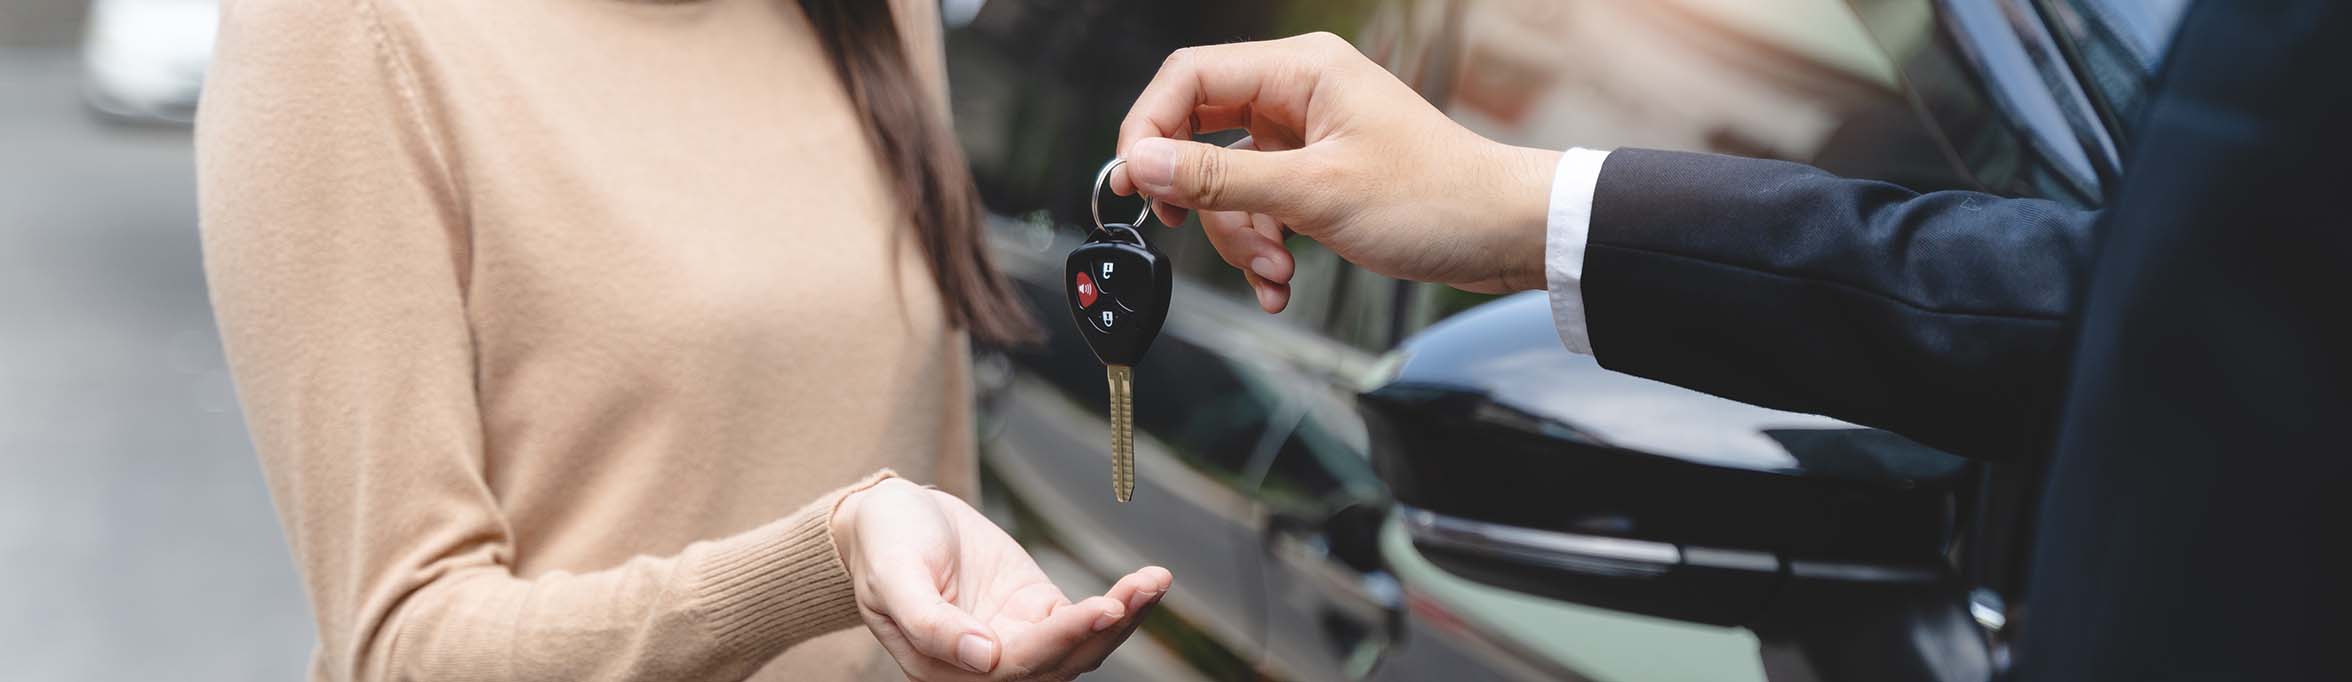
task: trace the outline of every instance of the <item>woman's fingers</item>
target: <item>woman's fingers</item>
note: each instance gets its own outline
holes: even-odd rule
[[[866,613],[865,617],[868,627],[885,650],[900,667],[909,679],[943,682],[953,680],[978,680],[989,679],[986,675],[972,672],[963,666],[926,655],[917,650],[904,631],[900,630],[894,621],[879,613]]]
[[[1043,672],[1043,679],[1065,679],[1093,670],[1133,632],[1145,610],[1156,603],[1172,587],[1172,575],[1165,569],[1154,566],[1137,571],[1123,578],[1104,595],[1089,598],[1059,609],[1008,647],[1004,661],[1008,671],[1019,670]]]
[[[1061,670],[1065,662],[1081,643],[1120,622],[1129,613],[1124,605],[1108,597],[1096,596],[1060,607],[1010,642],[1003,658],[1004,672],[1018,676],[1028,673]],[[1050,680],[1058,677],[1051,675],[1044,675]]]
[[[1065,606],[1071,603],[1059,589],[1041,576],[1037,582],[1008,595],[996,609],[992,617],[1000,617],[1025,622],[1033,622],[1043,619],[1055,609]],[[980,608],[982,615],[988,615],[988,609]]]
[[[1016,627],[1008,625],[1002,650],[988,669],[976,672],[970,667],[922,652],[905,626],[882,613],[868,616],[883,621],[872,628],[880,641],[912,678],[938,681],[995,679],[1020,680],[1067,680],[1098,667],[1136,628],[1143,614],[1172,588],[1172,575],[1164,568],[1148,567],[1124,577],[1105,594],[1054,607],[1039,620]]]
[[[1124,577],[1104,595],[1123,604],[1131,610],[1137,610],[1150,602],[1155,601],[1172,587],[1173,577],[1171,572],[1164,568],[1156,566],[1148,566]]]
[[[963,610],[945,601],[935,601],[920,607],[917,611],[898,621],[918,651],[932,658],[951,662],[971,671],[984,673],[995,668],[999,654],[999,647],[991,631]]]
[[[1130,609],[1129,615],[1118,624],[1082,642],[1064,659],[1068,662],[1082,664],[1071,671],[1073,676],[1096,668],[1120,646],[1126,642],[1160,600],[1159,595],[1141,600],[1140,605]]]
[[[1126,615],[1113,624],[1080,641],[1063,655],[1059,662],[1051,669],[1057,674],[1044,676],[1049,679],[1069,679],[1096,669],[1134,633],[1148,613],[1166,593],[1164,588],[1158,591],[1138,591],[1131,595],[1132,603],[1127,609]]]
[[[1025,632],[1020,647],[1026,649],[1038,644],[1050,649],[1065,649],[1092,634],[1104,631],[1124,620],[1132,613],[1155,601],[1171,588],[1173,579],[1169,570],[1151,565],[1125,576],[1103,595],[1090,597],[1075,603],[1058,607],[1033,629]],[[1008,652],[1008,661],[1017,659]]]
[[[948,601],[937,587],[939,583],[919,561],[877,561],[869,565],[871,583],[881,604],[876,610],[891,621],[915,650],[925,656],[954,664],[969,671],[985,673],[994,668],[999,656],[999,647],[995,633],[970,613]]]

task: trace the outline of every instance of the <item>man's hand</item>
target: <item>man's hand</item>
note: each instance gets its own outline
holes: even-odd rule
[[[1139,191],[1152,198],[1163,224],[1180,225],[1187,209],[1199,209],[1209,238],[1228,263],[1244,271],[1269,313],[1286,306],[1294,262],[1282,243],[1285,228],[1319,241],[1342,258],[1384,275],[1494,293],[1543,287],[1544,232],[1550,184],[1559,152],[1514,147],[1490,141],[1458,125],[1339,37],[1318,33],[1274,41],[1188,48],[1172,54],[1122,122],[1117,149],[1126,162],[1112,177],[1114,191],[1124,196]],[[1251,136],[1231,149],[1186,141],[1196,133],[1245,128]]]
[[[1124,577],[1105,594],[1072,603],[1045,576],[1026,552],[1000,529],[955,496],[891,478],[845,498],[832,518],[832,536],[853,578],[863,620],[911,680],[926,682],[957,680],[1068,680],[1096,668],[1140,623],[1142,614],[1170,589],[1173,577],[1164,569],[1150,566]]]

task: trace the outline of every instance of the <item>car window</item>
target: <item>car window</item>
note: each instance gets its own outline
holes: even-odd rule
[[[2103,204],[2131,143],[2130,131],[2186,0],[1847,0],[1872,36],[1899,66],[1906,94],[1935,133],[1934,138],[1978,189],[2004,195],[2042,197],[2085,208]]]
[[[2129,136],[2187,4],[2187,0],[2066,0],[2046,3],[2054,29],[2067,44],[2101,106],[2106,125]]]
[[[2126,55],[2138,71],[2152,72],[2161,59],[2188,5],[2188,0],[2065,0],[2056,4],[2060,9],[2067,10],[2069,34],[2078,29],[2096,37],[2086,39],[2107,43]]]
[[[1264,381],[1232,363],[1223,354],[1203,351],[1179,335],[1163,335],[1154,345],[1154,358],[1136,367],[1134,382],[1138,407],[1134,414],[1136,431],[1165,445],[1176,455],[1231,483],[1240,484],[1249,458],[1254,453],[1280,400]]]
[[[1348,409],[1345,402],[1326,396],[1301,396],[1299,422],[1271,461],[1256,494],[1269,505],[1278,508],[1317,508],[1335,501],[1378,498],[1385,487],[1367,459],[1368,441],[1361,418]]]
[[[1470,129],[1502,142],[1550,149],[1635,147],[1720,153],[1804,162],[1845,176],[1883,179],[1924,191],[1980,187],[1979,182],[1954,163],[1904,95],[1897,66],[1843,0],[1787,0],[1768,4],[1729,0],[1664,0],[1634,3],[1468,3],[1449,14],[1421,19],[1410,11],[1392,19],[1398,33],[1416,36],[1415,22],[1447,25],[1446,52],[1457,55],[1452,78],[1423,77],[1413,81],[1426,98]],[[1438,285],[1402,287],[1398,328],[1407,333],[1492,299]],[[1424,74],[1427,48],[1382,61],[1396,72]],[[1920,13],[1894,19],[1906,26],[1925,26],[1929,15]]]

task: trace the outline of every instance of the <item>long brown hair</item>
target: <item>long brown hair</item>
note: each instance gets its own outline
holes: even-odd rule
[[[906,207],[945,305],[950,325],[967,329],[979,340],[996,344],[1032,340],[1036,332],[1030,315],[1014,298],[1009,284],[992,265],[981,231],[978,195],[939,101],[925,92],[912,67],[911,52],[891,11],[892,0],[801,0],[800,5],[821,41],[853,103],[863,113],[866,135],[891,179],[895,197]]]

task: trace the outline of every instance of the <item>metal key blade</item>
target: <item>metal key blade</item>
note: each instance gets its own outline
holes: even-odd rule
[[[1111,461],[1114,496],[1118,502],[1125,503],[1132,499],[1134,483],[1133,470],[1132,399],[1132,372],[1130,367],[1121,365],[1106,365],[1106,374],[1109,386],[1109,409],[1111,436]]]

